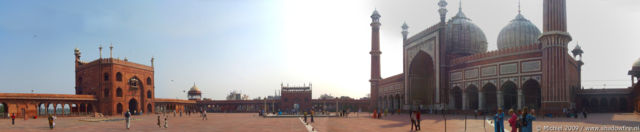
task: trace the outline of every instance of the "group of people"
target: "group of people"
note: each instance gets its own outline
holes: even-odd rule
[[[410,115],[411,123],[412,123],[411,126],[411,130],[413,131],[415,126],[415,129],[416,131],[421,130],[420,125],[421,117],[420,119],[421,114],[420,111],[411,111],[409,115]]]
[[[314,118],[315,112],[314,110],[310,110],[309,112],[303,112],[304,121],[307,125],[309,122],[307,122],[307,117],[309,114],[310,118],[310,122],[312,123],[314,122]]]
[[[48,122],[50,129],[53,129],[55,126],[55,121],[57,118],[55,115],[49,114],[48,118]],[[10,115],[12,125],[15,125],[15,117],[16,119],[15,113],[12,113],[11,116]]]
[[[533,121],[536,120],[535,113],[535,109],[530,110],[526,107],[521,110],[514,111],[513,109],[510,109],[507,116],[511,116],[510,117],[508,121],[509,125],[511,128],[511,132],[532,132]],[[495,127],[495,132],[504,132],[504,123],[503,123],[505,116],[502,109],[498,109],[498,112],[493,116],[495,124],[494,129]]]
[[[168,122],[168,116],[165,115],[167,114],[163,114],[164,118],[164,122],[162,122],[161,117],[159,114],[157,117],[157,126],[160,128],[168,128],[169,123]],[[131,115],[130,111],[128,111],[123,115],[125,116],[126,128],[126,129],[130,129],[131,123],[131,119],[132,113]],[[207,115],[207,114],[206,110],[202,110],[201,113],[202,120],[208,120]],[[190,115],[191,113],[192,112],[187,112],[187,115]],[[176,116],[176,112],[174,110],[174,117]],[[180,112],[180,116],[182,116],[182,112]],[[55,120],[55,117],[54,118]]]
[[[584,109],[580,112],[574,108],[575,109],[571,109],[563,108],[563,112],[566,117],[571,118],[571,117],[578,118],[579,113],[581,113],[585,119],[586,117],[587,119],[587,113],[586,108],[582,108]]]

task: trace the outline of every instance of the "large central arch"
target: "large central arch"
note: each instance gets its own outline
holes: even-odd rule
[[[408,73],[409,93],[409,102],[405,102],[414,106],[419,106],[421,105],[426,107],[435,103],[434,98],[435,100],[435,73],[434,64],[431,56],[423,51],[419,51],[416,55],[411,61]]]

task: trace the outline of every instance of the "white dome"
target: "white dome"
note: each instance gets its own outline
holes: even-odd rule
[[[498,49],[503,49],[520,46],[532,44],[536,42],[541,33],[539,29],[522,15],[518,14],[515,19],[511,20],[511,22],[501,30],[498,36],[497,45]]]

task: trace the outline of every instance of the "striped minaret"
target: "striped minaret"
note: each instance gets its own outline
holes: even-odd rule
[[[379,48],[380,46],[379,30],[381,25],[379,18],[381,17],[377,10],[374,10],[373,14],[371,16],[372,22],[370,25],[372,29],[371,48],[370,54],[371,56],[371,77],[370,81],[371,85],[370,101],[370,106],[374,109],[378,109],[378,101],[377,103],[379,81],[381,80],[380,69],[380,56],[381,52]]]
[[[542,82],[541,86],[542,106],[542,110],[546,112],[557,112],[562,110],[562,108],[569,108],[572,104],[570,89],[567,82],[568,74],[567,76],[568,52],[567,44],[573,39],[567,31],[566,12],[566,0],[544,0],[543,5],[543,33],[539,40],[541,42],[542,56]]]

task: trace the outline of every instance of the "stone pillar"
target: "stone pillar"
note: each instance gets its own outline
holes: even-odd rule
[[[504,101],[503,99],[503,95],[502,91],[498,90],[496,96],[497,94],[497,106],[498,108],[502,108],[504,107],[503,105]]]
[[[523,108],[524,101],[524,97],[523,94],[522,89],[518,89],[517,92],[517,105],[518,107],[516,108],[521,109]]]
[[[48,115],[49,115],[49,109],[48,111],[49,105],[49,103],[48,103],[46,104],[45,105],[45,114]]]
[[[468,93],[464,92],[462,94],[462,110],[467,110],[468,108],[468,103],[469,101],[467,99],[467,94]]]
[[[484,93],[482,92],[478,92],[479,108],[478,106],[479,110],[484,110],[485,101],[484,98]]]
[[[57,105],[59,104],[53,104],[54,106],[52,107],[54,107],[53,111],[53,115],[57,115]]]

